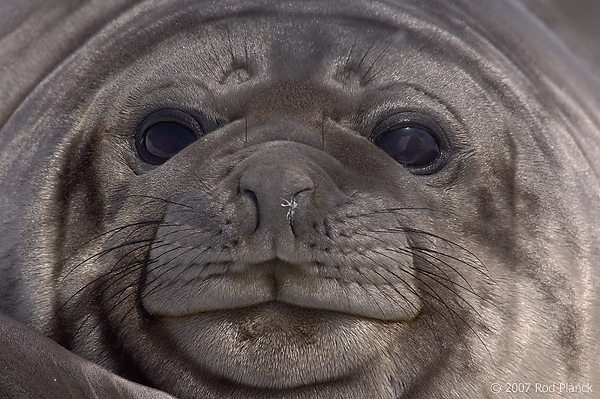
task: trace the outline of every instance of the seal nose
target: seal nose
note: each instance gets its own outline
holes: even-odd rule
[[[314,188],[314,183],[305,167],[294,163],[286,163],[279,160],[271,162],[267,159],[247,170],[240,178],[239,189],[240,195],[250,200],[254,211],[254,232],[268,232],[277,234],[294,233],[294,222],[301,215]]]

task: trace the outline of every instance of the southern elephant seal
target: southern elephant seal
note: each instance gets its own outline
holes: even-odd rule
[[[519,4],[510,0],[296,1],[66,1],[58,2],[10,2],[2,7],[0,138],[1,253],[3,329],[15,348],[3,349],[3,362],[17,356],[44,378],[54,373],[53,354],[85,375],[87,360],[99,366],[81,383],[100,393],[112,382],[129,396],[161,396],[149,386],[181,398],[511,398],[520,393],[540,398],[567,387],[586,398],[598,380],[599,302],[598,298],[600,129],[600,84],[554,36]],[[74,393],[77,377],[58,387],[44,381],[22,395],[39,397],[52,388]],[[2,376],[2,393],[25,392],[19,381]],[[22,342],[29,340],[48,350],[48,361]],[[30,327],[51,338],[75,355],[53,346]]]

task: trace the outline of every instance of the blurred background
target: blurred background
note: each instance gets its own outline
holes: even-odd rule
[[[600,0],[545,0],[554,5],[563,15],[569,19],[574,26],[595,37],[600,41]]]
[[[534,9],[539,16],[543,20],[563,37],[567,43],[578,53],[586,57],[590,60],[600,69],[600,0],[523,0],[530,8]]]

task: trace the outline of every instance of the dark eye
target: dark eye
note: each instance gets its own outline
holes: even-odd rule
[[[152,125],[145,131],[142,142],[143,156],[149,155],[150,159],[154,158],[162,160],[162,163],[173,156],[196,140],[195,134],[186,127],[173,123],[165,122]]]
[[[404,126],[405,127],[393,128],[379,135],[375,142],[376,145],[387,153],[399,163],[405,166],[412,167],[425,167],[435,163],[441,154],[441,150],[433,135],[429,131],[422,127]]]
[[[202,130],[199,124],[189,115],[183,112],[176,110],[163,110],[149,116],[142,124],[136,140],[136,145],[138,153],[144,161],[151,164],[158,165],[163,163],[194,142],[202,134]]]

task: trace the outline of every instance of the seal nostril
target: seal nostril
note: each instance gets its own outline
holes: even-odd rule
[[[255,232],[260,231],[268,237],[280,239],[284,236],[290,239],[296,235],[294,230],[301,215],[311,208],[311,199],[315,184],[311,176],[313,172],[304,159],[295,159],[291,156],[282,164],[280,151],[261,153],[261,157],[239,177],[238,194],[247,207],[251,206],[256,218]],[[246,220],[246,225],[250,228],[251,220]]]
[[[251,190],[243,189],[239,191],[241,195],[247,197],[258,207],[258,200],[256,194]]]
[[[249,217],[246,218],[249,223],[253,220],[254,222],[253,231],[257,230],[259,226],[259,202],[256,194],[254,191],[240,188],[239,192],[241,197],[248,198],[252,205],[249,213]]]

